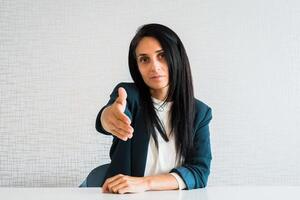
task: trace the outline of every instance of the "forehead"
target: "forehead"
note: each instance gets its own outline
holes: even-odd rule
[[[138,44],[136,48],[136,54],[150,54],[156,52],[157,50],[161,50],[162,48],[159,42],[156,38],[152,37],[143,37]]]

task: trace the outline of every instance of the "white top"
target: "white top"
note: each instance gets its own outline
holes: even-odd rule
[[[160,133],[156,130],[159,149],[158,151],[153,138],[151,135],[149,143],[147,158],[145,171],[144,176],[148,176],[161,174],[168,173],[172,169],[176,167],[180,166],[180,162],[176,158],[176,151],[174,134],[170,134],[170,119],[169,112],[172,106],[172,102],[167,102],[164,106],[162,101],[161,101],[152,97],[152,100],[157,114],[159,118],[163,124],[167,134],[169,137],[169,141],[167,142],[161,137]],[[178,183],[180,189],[185,189],[186,187],[185,183],[179,175],[175,173],[170,173],[175,177]]]

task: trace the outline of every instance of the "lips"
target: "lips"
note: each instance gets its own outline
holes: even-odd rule
[[[162,78],[164,76],[160,75],[155,75],[149,78],[154,79]]]

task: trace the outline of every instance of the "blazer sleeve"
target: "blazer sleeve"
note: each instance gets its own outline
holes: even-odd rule
[[[100,109],[96,118],[95,127],[97,131],[106,135],[112,135],[112,134],[106,131],[103,127],[100,120],[101,116],[102,113],[105,108],[113,104],[116,99],[118,96],[118,89],[119,87],[123,87],[127,92],[128,93],[128,91],[126,89],[126,85],[122,83],[120,83],[116,86],[115,87],[110,95],[110,98],[108,102],[105,106]],[[126,107],[124,112],[131,120],[132,118],[132,117],[131,113],[128,108],[128,95],[127,96],[127,100]]]
[[[208,178],[210,171],[210,165],[212,158],[211,154],[210,141],[209,123],[212,118],[212,113],[211,108],[208,107],[207,112],[206,110],[205,116],[196,127],[196,129],[193,144],[194,142],[194,146],[193,153],[188,157],[183,165],[177,168],[173,168],[170,172],[174,172],[178,174],[183,180],[186,185],[186,189],[190,190],[191,189],[202,188],[206,187]]]

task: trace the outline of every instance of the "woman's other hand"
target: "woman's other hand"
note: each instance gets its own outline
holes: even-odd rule
[[[130,124],[131,124],[131,121],[128,116],[124,113],[126,106],[126,102],[127,94],[125,89],[121,87],[119,88],[118,89],[118,97],[112,105],[104,109],[101,115],[101,122],[104,129],[120,139],[127,141],[127,139],[132,137],[133,135],[133,131],[134,131]]]
[[[105,193],[120,193],[118,194],[131,193],[143,192],[149,189],[149,185],[147,177],[134,177],[121,174],[119,174],[107,179],[106,180],[102,187],[102,191]]]

